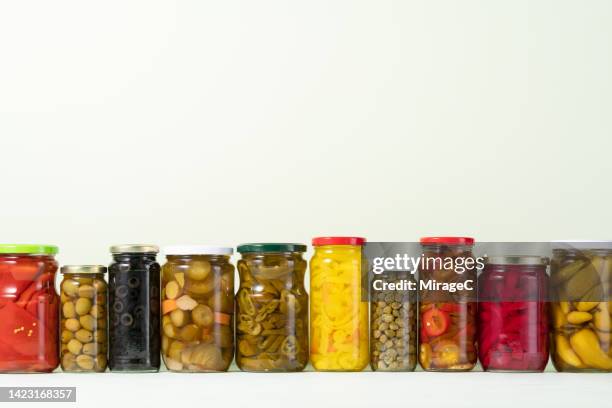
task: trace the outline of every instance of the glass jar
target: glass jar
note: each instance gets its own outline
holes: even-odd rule
[[[474,239],[466,237],[427,237],[420,240],[423,252],[419,267],[420,323],[419,350],[419,361],[422,368],[428,371],[469,371],[474,367],[477,361],[476,347],[477,279],[475,260],[472,253]],[[452,286],[456,288],[454,292],[448,289]],[[440,289],[435,285],[440,284]]]
[[[245,244],[237,247],[243,258],[238,262],[238,270],[240,278],[240,287],[237,293],[236,311],[237,317],[236,342],[236,362],[240,370],[262,372],[281,372],[302,371],[308,363],[308,296],[304,287],[304,277],[306,269],[306,263],[301,254],[307,250],[305,245],[293,244],[259,243],[261,244]]]
[[[354,237],[321,237],[312,239],[315,252],[311,261],[310,292],[311,297],[310,318],[311,346],[311,359],[314,369],[321,371],[361,371],[369,364],[368,322],[369,323],[367,284],[367,265],[363,252],[364,238]]]
[[[234,313],[234,266],[229,262],[234,248],[222,247],[200,246],[172,246],[164,249],[168,261],[162,266],[162,355],[166,366],[170,371],[181,372],[202,372],[227,371],[233,359]]]
[[[68,372],[105,372],[107,365],[107,352],[108,348],[107,333],[107,285],[104,279],[107,267],[99,265],[75,265],[62,267],[63,280],[60,286],[61,290],[61,350],[60,354],[62,370]]]
[[[558,371],[573,372],[591,371],[612,372],[612,327],[610,315],[612,308],[611,294],[612,276],[612,242],[595,242],[565,243],[558,242],[553,252],[550,283],[552,315],[552,336],[551,353],[553,364]]]
[[[416,368],[417,354],[417,300],[416,291],[402,290],[378,289],[375,283],[371,293],[370,317],[371,315],[370,352],[371,369],[375,371],[412,371]],[[409,272],[384,272],[377,277],[388,284],[399,285],[407,285],[409,281],[416,287],[414,276]]]
[[[58,330],[59,300],[54,285],[58,265],[54,257],[58,250],[57,246],[0,244],[0,372],[51,372],[59,365]]]
[[[485,371],[506,371],[539,372],[544,370],[548,361],[548,340],[547,288],[548,282],[546,271],[549,259],[537,256],[495,256],[486,259],[482,274],[478,277],[479,291],[478,319],[479,327],[478,349],[481,365]]]
[[[156,261],[156,255],[159,251],[157,246],[151,245],[118,245],[110,248],[114,260],[109,267],[109,359],[108,364],[111,371],[124,371],[157,372],[160,366],[160,266]]]

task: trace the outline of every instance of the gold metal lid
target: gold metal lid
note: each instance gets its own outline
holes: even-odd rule
[[[103,274],[107,272],[107,267],[102,265],[63,265],[60,270],[62,274]]]
[[[159,251],[159,247],[155,245],[145,244],[126,244],[122,245],[114,245],[110,247],[110,251],[112,254],[129,253],[153,253],[157,254]]]
[[[549,264],[549,258],[545,257],[538,256],[524,255],[511,255],[507,256],[490,256],[485,258],[485,263],[491,265],[525,265],[538,266],[542,265],[545,266]]]

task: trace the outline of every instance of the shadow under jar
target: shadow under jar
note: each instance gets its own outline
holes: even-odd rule
[[[419,268],[420,324],[419,349],[419,361],[422,368],[427,371],[468,371],[474,368],[477,361],[476,340],[477,286],[477,274],[472,249],[475,239],[466,237],[427,237],[420,240],[423,254]],[[472,261],[466,266],[468,258]]]
[[[114,260],[109,267],[109,358],[108,365],[111,371],[156,372],[160,369],[160,266],[156,260],[156,255],[159,251],[158,247],[151,245],[117,245],[110,248]]]
[[[104,279],[107,267],[99,265],[71,265],[62,267],[63,280],[61,284],[61,367],[64,372],[104,372],[107,367],[107,352],[108,348],[107,333],[107,285]]]
[[[302,255],[306,250],[306,246],[301,244],[260,243],[239,245],[238,250],[242,255],[242,259],[238,262],[238,270],[240,277],[240,287],[237,294],[236,309],[237,326],[236,331],[236,363],[241,370],[259,372],[291,372],[302,371],[308,363],[308,296],[304,287],[304,277],[307,264]]]
[[[548,258],[536,256],[495,256],[486,258],[484,269],[478,280],[479,288],[478,321],[479,333],[478,346],[481,365],[484,371],[503,371],[540,372],[544,370],[549,359],[548,336],[547,290],[548,280],[546,269],[549,262]]]
[[[0,372],[52,372],[59,364],[58,330],[59,300],[54,285],[58,265],[54,257],[58,250],[57,246],[1,244],[0,249]]]
[[[568,372],[612,372],[612,242],[557,242],[553,244],[553,257],[551,268],[550,289],[552,300],[552,328],[551,357],[557,371]]]
[[[172,246],[164,249],[168,261],[162,266],[162,355],[166,366],[169,370],[177,372],[212,372],[227,371],[233,359],[234,315],[234,267],[229,261],[234,249],[226,247],[194,246]]]

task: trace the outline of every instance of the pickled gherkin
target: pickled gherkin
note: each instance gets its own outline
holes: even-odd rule
[[[162,267],[162,356],[169,371],[184,372],[205,372],[226,371],[233,360],[234,344],[234,268],[229,259],[233,251],[232,247],[188,246],[175,246],[166,248],[167,263]]]
[[[367,294],[366,265],[362,249],[365,239],[356,237],[324,237],[313,239],[315,254],[311,261],[310,292],[311,297],[310,314],[311,348],[311,359],[314,369],[322,371],[361,371],[366,367],[369,361],[368,323],[369,319]]]
[[[578,372],[583,371],[595,371],[612,372],[612,250],[610,242],[572,243],[566,242],[558,243],[553,252],[554,256],[551,268],[550,290],[552,298],[552,329],[551,352],[553,364],[558,371]]]
[[[308,297],[303,284],[306,267],[306,261],[301,257],[306,248],[303,244],[245,244],[238,247],[238,251],[242,254],[242,258],[238,263],[240,286],[236,300],[236,362],[240,370],[262,372],[279,372],[302,371],[308,363]]]
[[[61,349],[60,354],[62,370],[68,372],[104,372],[107,367],[108,342],[107,337],[107,285],[104,278],[107,268],[99,265],[81,265],[79,266],[65,266],[60,269],[64,277],[61,286],[61,318],[60,331]]]

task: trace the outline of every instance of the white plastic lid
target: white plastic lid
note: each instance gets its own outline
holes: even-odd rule
[[[170,246],[164,247],[163,251],[165,255],[233,255],[233,247],[212,246],[204,245],[174,245]]]

